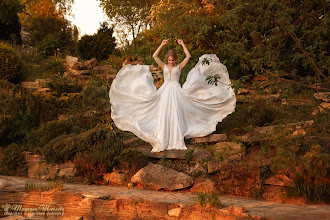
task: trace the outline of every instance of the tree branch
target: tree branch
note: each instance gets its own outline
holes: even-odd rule
[[[293,80],[285,79],[272,72],[261,67],[260,69],[264,71],[270,75],[274,76],[278,78],[283,81],[295,84],[309,88],[319,90],[330,91],[330,89],[326,88],[319,87],[315,86],[311,86],[301,83],[297,82]]]

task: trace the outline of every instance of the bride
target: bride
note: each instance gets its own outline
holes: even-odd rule
[[[157,152],[174,149],[181,150],[187,149],[184,142],[184,138],[201,137],[208,135],[216,130],[217,123],[222,121],[226,116],[234,111],[236,104],[236,98],[230,83],[229,76],[226,67],[221,63],[216,55],[212,54],[206,54],[199,58],[199,62],[196,65],[188,74],[186,81],[181,87],[179,83],[180,73],[189,61],[191,56],[184,43],[180,38],[176,42],[181,45],[186,56],[182,62],[178,64],[178,59],[175,51],[169,50],[166,54],[164,64],[158,56],[163,46],[169,42],[164,39],[153,55],[154,60],[163,69],[164,79],[164,84],[157,90],[154,84],[153,78],[148,65],[126,65],[118,72],[110,88],[111,117],[118,128],[125,131],[130,131],[143,140],[152,144],[152,152]],[[219,79],[216,85],[208,84],[206,77],[216,75]]]

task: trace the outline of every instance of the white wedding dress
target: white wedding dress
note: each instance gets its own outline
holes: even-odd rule
[[[151,144],[153,148],[151,152],[157,152],[174,149],[183,150],[187,149],[184,142],[184,138],[199,137],[205,136],[216,130],[217,123],[222,121],[226,116],[234,111],[236,104],[236,98],[230,83],[229,76],[226,67],[221,63],[216,55],[212,54],[206,54],[201,57],[196,65],[188,74],[186,81],[181,88],[179,81],[180,73],[179,66],[174,67],[171,73],[165,64],[163,71],[164,75],[164,84],[157,90],[154,84],[153,78],[148,65],[126,65],[118,72],[111,86],[110,92],[111,112],[111,116],[114,122],[119,129],[132,132],[141,139]],[[217,74],[220,78],[218,85],[211,85],[206,81],[206,77]]]

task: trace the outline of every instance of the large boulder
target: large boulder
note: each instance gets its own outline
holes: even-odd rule
[[[93,68],[97,66],[98,66],[98,62],[96,58],[91,58],[93,59],[88,60],[83,63],[84,68],[88,69],[88,70]]]
[[[98,74],[107,74],[112,75],[117,73],[118,71],[110,65],[99,65],[101,66],[97,66],[93,68],[93,71],[97,73]]]
[[[8,180],[4,179],[1,179],[0,177],[0,189],[2,189],[6,187],[11,186],[11,184]]]
[[[165,189],[170,190],[174,190],[183,189],[189,187],[193,184],[193,179],[185,173],[178,172],[173,169],[162,166],[157,164],[149,163],[148,165],[140,170],[131,178],[131,182],[156,190]]]

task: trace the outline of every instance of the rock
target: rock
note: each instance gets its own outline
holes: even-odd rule
[[[330,101],[330,92],[318,92],[320,93],[315,93],[314,96],[315,98],[324,101],[322,102],[326,102],[329,103]]]
[[[40,88],[39,82],[22,82],[20,83],[23,87],[31,89],[36,89]]]
[[[165,189],[170,190],[174,190],[186,188],[193,184],[193,179],[189,176],[181,172],[178,172],[173,169],[164,167],[165,166],[149,163],[148,165],[140,170],[131,178],[131,182],[136,184],[140,184],[156,190]]]
[[[168,211],[168,215],[171,217],[175,217],[179,218],[181,213],[182,208],[180,206],[179,208],[175,208]]]
[[[233,215],[241,215],[247,211],[247,209],[243,206],[230,206],[229,209],[230,214]]]
[[[174,161],[174,167],[171,167],[177,171],[185,173],[189,175],[199,175],[207,173],[207,172],[204,168],[200,163],[201,162],[195,161],[191,161],[187,163],[185,160],[177,160],[179,161]]]
[[[168,150],[161,152],[151,152],[152,148],[150,145],[147,145],[143,146],[138,146],[136,149],[142,153],[150,157],[154,158],[158,158],[160,159],[166,157],[164,158],[173,159],[180,159],[184,160],[185,158],[185,156],[188,151],[192,151],[194,148],[193,156],[192,160],[197,161],[199,161],[203,159],[211,156],[211,154],[205,150],[205,149],[190,145],[187,146],[188,149],[186,150]]]
[[[193,139],[198,143],[204,143],[217,142],[226,141],[227,139],[227,135],[225,134],[211,134],[211,135],[203,137],[195,138]]]
[[[65,176],[66,177],[74,176],[75,174],[75,169],[73,168],[63,168],[65,169],[60,169],[58,173],[58,176],[61,177]]]
[[[117,73],[118,71],[110,65],[99,65],[101,66],[97,66],[93,68],[93,71],[99,74],[108,74],[113,75]]]
[[[275,131],[275,127],[273,126],[268,126],[264,127],[257,127],[253,129],[254,130],[244,135],[239,137],[243,142],[258,141],[266,140],[270,140],[274,138]]]
[[[227,158],[222,159],[224,160],[213,160],[208,163],[208,173],[213,173],[223,169],[233,161],[237,161],[241,160],[241,156],[239,155],[233,155]]]
[[[216,185],[212,180],[204,178],[197,178],[194,183],[194,184],[190,190],[191,192],[198,193],[196,192],[209,193],[207,194],[217,191],[216,186]]]
[[[245,150],[242,143],[230,142],[220,142],[216,144],[215,143],[214,148],[215,152],[222,153],[227,154],[225,155],[230,155],[239,154],[240,156],[245,155]]]
[[[84,68],[89,70],[97,66],[98,66],[98,62],[96,58],[91,58],[93,59],[88,60],[83,63]]]
[[[11,186],[11,184],[8,180],[2,179],[0,179],[0,189],[4,189],[3,188]]]
[[[247,89],[241,88],[240,88],[237,93],[237,95],[246,94],[252,93]]]
[[[277,175],[273,176],[269,178],[265,181],[265,184],[269,185],[284,186],[293,186],[294,183],[293,182],[290,178],[285,175]]]
[[[72,69],[68,69],[69,74],[72,76],[72,75],[76,76],[79,75],[90,75],[90,70],[80,70]]]
[[[66,57],[66,63],[68,67],[71,67],[77,63],[78,63],[78,58],[77,57],[67,56]]]
[[[125,174],[118,172],[112,172],[110,173],[104,174],[103,177],[104,182],[109,183],[111,185],[123,185],[124,183],[125,178]]]
[[[82,63],[80,62],[78,62],[74,64],[67,69],[71,70],[84,70],[85,69]]]

